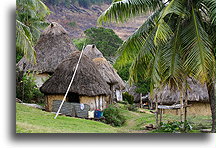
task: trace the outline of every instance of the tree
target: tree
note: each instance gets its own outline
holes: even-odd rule
[[[215,52],[216,45],[215,36],[216,32],[211,30],[216,26],[216,0],[198,0],[194,1],[190,0],[169,0],[165,2],[158,0],[117,0],[111,4],[111,6],[99,17],[98,21],[101,25],[104,22],[123,22],[134,16],[140,15],[149,11],[153,12],[152,14],[136,32],[125,41],[119,49],[119,56],[116,62],[121,68],[123,66],[129,61],[133,62],[130,69],[130,81],[137,81],[137,75],[140,74],[150,78],[151,83],[150,85],[152,93],[153,88],[159,88],[167,84],[172,88],[177,88],[183,91],[187,89],[184,85],[187,77],[193,77],[203,83],[207,83],[209,97],[211,106],[212,116],[212,132],[215,132]]]
[[[118,37],[112,29],[102,28],[104,27],[94,28],[95,27],[85,30],[84,32],[86,36],[86,38],[78,39],[73,40],[73,41],[77,48],[81,50],[85,42],[86,46],[88,44],[95,44],[97,48],[101,51],[105,58],[107,58],[110,62],[114,61],[114,58],[118,48],[119,48],[123,41]]]
[[[33,62],[37,61],[36,60],[36,55],[35,51],[33,47],[40,35],[41,29],[45,27],[48,24],[44,22],[45,18],[49,13],[49,9],[48,8],[42,1],[38,0],[16,0],[16,50],[19,54],[18,55],[22,54],[23,55],[29,60]]]

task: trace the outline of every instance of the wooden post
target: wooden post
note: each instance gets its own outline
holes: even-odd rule
[[[184,110],[183,106],[184,108],[183,99],[183,93],[181,89],[180,94],[180,102],[181,106],[180,111],[180,121],[183,122],[183,108]]]
[[[160,109],[160,124],[162,122],[163,110],[164,109]]]
[[[140,108],[142,108],[142,93],[140,93]]]
[[[159,127],[158,118],[158,98],[156,94],[156,123],[157,129]]]

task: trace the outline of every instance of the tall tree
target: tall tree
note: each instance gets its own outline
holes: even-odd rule
[[[42,29],[48,24],[46,23],[45,22],[45,18],[49,13],[50,12],[47,6],[40,0],[16,0],[16,51],[23,54],[29,60],[33,62],[37,61],[36,60],[36,55],[35,51],[33,47],[35,43],[38,39],[40,35],[41,29]]]
[[[109,8],[99,17],[98,22],[102,24],[104,22],[125,22],[130,18],[135,16],[144,14],[149,11],[153,12],[140,28],[131,36],[127,39],[119,49],[119,57],[116,62],[120,66],[124,66],[129,61],[133,62],[130,69],[130,81],[136,81],[138,73],[150,77],[151,81],[151,90],[156,87],[168,84],[170,87],[185,90],[183,83],[184,84],[186,77],[191,76],[203,83],[207,83],[209,97],[211,106],[212,116],[212,132],[215,132],[215,51],[215,47],[216,43],[215,38],[211,38],[216,35],[216,31],[209,31],[216,26],[216,0],[167,0],[166,2],[159,0],[118,0],[113,2]]]

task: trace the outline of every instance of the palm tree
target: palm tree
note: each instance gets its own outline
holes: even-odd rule
[[[23,53],[26,58],[31,61],[34,62],[36,61],[36,55],[35,51],[33,47],[38,38],[39,38],[42,27],[43,28],[48,24],[44,22],[45,16],[49,14],[49,10],[47,6],[40,0],[16,0],[16,50],[19,52]]]
[[[203,83],[207,83],[208,91],[210,100],[212,115],[212,132],[215,132],[215,56],[216,42],[215,38],[216,32],[215,33],[216,19],[216,0],[169,0],[165,1],[161,0],[115,0],[107,10],[99,17],[98,21],[101,25],[104,22],[124,22],[133,17],[144,14],[150,11],[152,13],[140,28],[123,43],[118,52],[119,56],[116,63],[120,68],[129,62],[133,62],[130,68],[130,76],[129,80],[133,82],[137,80],[137,75],[141,73],[144,77],[148,76],[151,80],[151,93],[154,88],[159,88],[167,84],[172,88],[177,88],[183,90],[188,89],[184,85],[187,77],[193,77]]]

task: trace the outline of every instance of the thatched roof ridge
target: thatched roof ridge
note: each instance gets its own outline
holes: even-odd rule
[[[111,93],[109,89],[109,86],[104,80],[98,71],[95,65],[88,57],[83,54],[82,58],[81,58],[79,66],[73,82],[69,92],[78,93],[79,95],[88,96],[108,95]],[[60,64],[59,65],[52,76],[46,81],[40,89],[42,93],[49,94],[65,94],[65,93],[70,82],[73,74],[80,55],[80,51],[76,51],[70,55]]]
[[[97,49],[95,45],[87,45],[84,50],[83,53],[91,59],[98,58],[102,58],[103,56],[103,54]]]
[[[36,55],[37,55],[36,60],[37,64],[33,64],[28,62],[24,56],[20,61],[19,61],[17,65],[21,71],[28,71],[26,70],[35,71],[42,73],[46,72],[49,73],[53,73],[54,71],[57,67],[62,61],[68,55],[76,50],[75,46],[71,44],[71,41],[68,34],[64,28],[59,24],[53,22],[44,30],[40,37],[38,42],[35,47]]]
[[[188,78],[187,81],[190,88],[189,90],[188,88],[188,94],[187,92],[188,97],[188,101],[193,102],[209,102],[209,98],[207,89],[206,85],[201,84],[201,83],[194,79]],[[180,91],[178,90],[175,91],[170,89],[168,86],[165,86],[164,89],[156,94],[158,98],[158,102],[161,103],[166,104],[170,104],[179,103],[180,101]]]
[[[98,69],[98,70],[102,76],[108,84],[114,85],[117,87],[115,88],[121,89],[121,90],[125,88],[125,84],[124,82],[113,67],[106,59],[102,57],[103,58],[99,57],[101,58],[97,58],[93,59],[93,61],[96,65]]]

